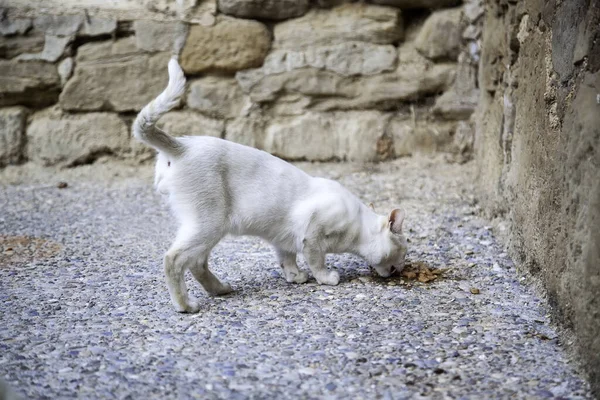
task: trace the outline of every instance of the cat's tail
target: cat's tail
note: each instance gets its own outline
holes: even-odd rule
[[[180,97],[184,94],[186,80],[181,68],[176,60],[173,57],[168,64],[169,80],[168,85],[164,91],[157,97],[143,108],[135,120],[132,128],[133,134],[137,139],[154,148],[169,155],[174,156],[181,155],[184,151],[184,145],[178,140],[157,127],[155,125],[162,115],[178,105]]]

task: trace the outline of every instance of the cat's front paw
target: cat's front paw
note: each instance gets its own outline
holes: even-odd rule
[[[198,300],[194,299],[189,299],[187,303],[183,307],[179,305],[175,306],[176,311],[180,313],[198,313],[200,310],[200,303]]]
[[[300,284],[304,283],[308,281],[309,277],[308,273],[304,271],[297,271],[299,272],[294,272],[287,274],[286,275],[286,281],[289,283],[295,283]]]
[[[315,273],[315,278],[319,284],[331,285],[334,286],[339,284],[340,278],[339,273],[336,271],[325,271],[317,275]]]
[[[214,294],[218,296],[225,295],[230,293],[233,292],[233,289],[230,284],[226,283],[222,283],[222,285]]]

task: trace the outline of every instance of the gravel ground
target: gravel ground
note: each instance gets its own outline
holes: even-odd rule
[[[382,213],[399,204],[407,210],[406,228],[410,242],[408,260],[447,270],[431,283],[376,278],[361,259],[348,255],[331,255],[327,263],[341,272],[342,280],[338,287],[317,286],[312,279],[302,286],[285,283],[271,248],[256,238],[226,238],[213,252],[209,263],[216,275],[233,285],[235,293],[219,298],[209,298],[189,276],[187,285],[205,306],[196,316],[174,313],[162,276],[162,257],[176,230],[162,199],[151,188],[152,167],[112,163],[91,165],[69,170],[37,170],[30,166],[4,169],[0,181],[5,183],[0,196],[0,368],[0,376],[23,398],[229,398],[364,398],[592,398],[587,385],[575,371],[549,321],[546,308],[525,277],[521,277],[497,240],[499,232],[479,216],[473,196],[474,165],[449,165],[438,159],[410,158],[379,165],[301,164],[310,173],[337,179]],[[58,189],[58,181],[66,181],[69,187]]]

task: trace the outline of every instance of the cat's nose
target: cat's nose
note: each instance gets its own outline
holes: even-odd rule
[[[396,270],[395,266],[392,265],[390,270],[390,274],[394,274],[396,271]]]

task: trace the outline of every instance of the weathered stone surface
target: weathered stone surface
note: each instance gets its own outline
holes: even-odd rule
[[[460,50],[460,43],[463,27],[461,26],[462,8],[453,8],[455,9],[442,10],[434,12],[425,22],[420,31],[416,39],[415,46],[422,54],[429,58],[434,60],[445,59],[456,60]]]
[[[21,54],[28,53],[38,53],[43,50],[45,42],[45,38],[43,34],[36,33],[23,36],[17,36],[3,37],[0,41],[0,58],[11,59]]]
[[[25,142],[25,132],[26,120],[28,113],[26,109],[22,107],[9,107],[0,109],[0,168],[10,164],[16,164],[22,161]]]
[[[44,165],[52,165],[59,164],[68,166],[91,162],[102,154],[118,153],[127,149],[129,142],[129,136],[127,126],[117,115],[108,113],[90,113],[71,115],[62,113],[55,109],[50,109],[34,114],[27,130],[27,151],[28,159]]]
[[[259,115],[254,115],[247,117],[242,117],[227,121],[225,129],[225,139],[248,146],[260,149],[264,149],[265,130],[267,123],[266,119]]]
[[[319,46],[293,50],[276,50],[271,52],[265,60],[262,69],[267,74],[276,74],[302,68],[311,67],[335,72],[341,75],[371,75],[394,70],[396,66],[397,56],[396,48],[391,45],[378,45],[361,42],[347,42],[328,46]]]
[[[90,18],[84,18],[83,24],[78,34],[78,35],[86,37],[98,36],[103,35],[108,35],[114,33],[117,27],[117,20],[114,18],[105,18],[93,16],[88,17]]]
[[[57,70],[61,80],[61,84],[64,86],[65,84],[71,76],[73,71],[74,63],[73,58],[71,57],[67,57],[58,64]]]
[[[0,35],[4,36],[19,35],[23,35],[32,27],[32,23],[31,19],[26,18],[22,18],[10,19],[4,16],[0,15]]]
[[[452,151],[453,137],[456,127],[456,123],[443,121],[429,121],[419,118],[414,119],[407,116],[401,116],[392,118],[388,130],[389,135],[393,138],[394,148],[394,152],[396,156],[405,156],[412,155],[416,153],[430,153],[438,151]]]
[[[81,14],[77,14],[73,15],[40,15],[35,18],[33,24],[36,29],[50,35],[63,36],[68,36],[75,35],[83,23],[85,17]]]
[[[60,98],[60,106],[66,110],[89,110],[138,111],[160,93],[167,84],[168,76],[166,67],[171,54],[164,52],[151,55],[138,53],[133,38],[124,38],[115,42],[103,43],[91,43],[84,45],[79,48],[75,70],[72,77],[65,86]]]
[[[462,0],[370,0],[372,3],[384,5],[394,6],[403,9],[433,8],[437,8],[450,7],[460,4]]]
[[[225,121],[206,117],[199,113],[191,111],[173,111],[164,115],[159,121],[157,125],[173,136],[204,136],[223,137],[225,133]]]
[[[168,51],[172,49],[175,42],[176,36],[179,31],[176,22],[161,22],[145,20],[139,20],[133,22],[133,27],[135,31],[136,44],[139,49],[151,52],[160,51]]]
[[[72,37],[66,36],[58,36],[46,34],[43,50],[37,53],[29,53],[21,54],[16,58],[19,60],[41,60],[51,62],[57,61],[64,53],[72,39]]]
[[[56,66],[42,61],[32,61],[0,60],[0,106],[13,105],[21,105],[38,107],[51,104],[56,102],[58,98],[60,85],[60,78],[57,72]]]
[[[260,19],[281,20],[291,18],[299,17],[305,14],[309,7],[309,0],[218,0],[218,8],[220,12],[240,18],[253,18]]]
[[[237,117],[246,115],[251,105],[249,97],[243,93],[242,89],[234,78],[217,76],[209,76],[192,81],[189,86],[189,92],[187,96],[186,102],[189,107],[207,114],[222,118]]]
[[[391,44],[400,41],[403,36],[403,21],[399,9],[362,3],[350,3],[331,9],[313,9],[302,17],[277,24],[274,29],[274,47],[290,49],[313,46],[337,44],[349,41],[358,41],[379,44]]]
[[[382,155],[377,143],[386,136],[386,128],[391,115],[373,111],[358,111],[356,112],[317,113],[309,113],[296,117],[281,118],[270,122],[266,129],[263,146],[264,150],[284,159],[295,160],[310,160],[321,161],[333,159],[355,161],[374,161],[380,159]]]
[[[294,114],[303,109],[308,109],[320,111],[369,108],[391,109],[399,102],[411,100],[426,95],[439,93],[448,89],[454,80],[455,64],[451,63],[434,64],[428,61],[407,44],[399,49],[398,67],[394,72],[378,74],[357,79],[353,77],[345,77],[329,71],[312,68],[304,68],[276,74],[266,75],[262,69],[251,70],[239,72],[236,77],[244,91],[250,95],[252,101],[259,103],[270,103],[282,96],[286,96],[286,110]],[[298,102],[296,110],[292,103],[290,95],[294,95]]]
[[[271,39],[270,34],[266,26],[258,22],[227,17],[218,17],[215,26],[208,27],[200,25],[191,26],[181,57],[181,64],[186,73],[192,74],[212,70],[217,70],[227,72],[233,72],[249,68],[257,67],[261,65],[271,45]]]
[[[477,76],[476,75],[476,69],[468,63],[463,61],[458,63],[457,75],[452,88],[439,97],[436,101],[432,111],[436,114],[441,116],[447,119],[462,120],[468,119],[474,111],[477,105],[479,97],[479,91],[476,85]]]

